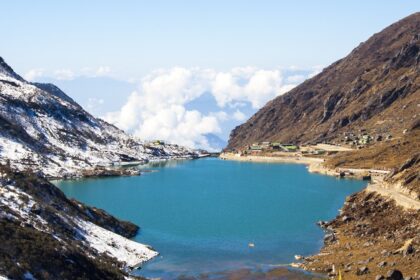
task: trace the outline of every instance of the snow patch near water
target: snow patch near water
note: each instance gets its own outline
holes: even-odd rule
[[[89,246],[95,249],[100,253],[104,253],[115,258],[119,261],[125,263],[128,267],[133,268],[140,266],[143,263],[153,258],[159,254],[155,251],[149,248],[149,246],[135,242],[110,231],[96,225],[90,222],[76,219],[75,222],[82,230],[81,234],[85,239]]]

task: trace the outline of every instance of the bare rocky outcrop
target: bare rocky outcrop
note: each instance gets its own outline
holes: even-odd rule
[[[376,279],[398,279],[403,274],[414,279],[419,276],[418,269],[420,265],[420,255],[418,251],[420,247],[420,200],[418,196],[420,185],[417,178],[420,168],[419,154],[414,154],[386,176],[378,178],[371,182],[365,190],[348,197],[338,216],[333,221],[320,223],[321,227],[327,231],[324,247],[318,255],[305,258],[304,268],[327,273],[332,265],[342,271],[344,279],[371,279],[372,275],[378,275]],[[374,160],[371,164],[375,164]]]
[[[335,274],[331,277],[336,277],[340,270],[344,279],[373,279],[377,275],[382,275],[383,279],[394,279],[385,277],[390,269],[396,270],[408,277],[419,277],[418,272],[420,257],[416,248],[420,248],[420,241],[418,233],[420,229],[420,210],[408,210],[396,205],[394,201],[373,192],[362,191],[347,198],[339,216],[329,222],[323,222],[322,227],[328,230],[328,235],[334,235],[334,239],[328,238],[321,252],[314,256],[305,257],[304,269],[326,273],[330,272],[331,267],[335,266]]]

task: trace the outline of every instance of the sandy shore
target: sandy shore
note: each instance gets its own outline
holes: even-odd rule
[[[251,155],[243,156],[239,156],[238,154],[228,153],[223,153],[218,157],[225,160],[231,160],[251,162],[261,162],[284,163],[293,163],[309,165],[316,165],[324,162],[324,159],[320,158],[308,157],[304,157],[295,155],[285,156],[255,156]]]
[[[279,163],[287,163],[304,164],[308,166],[308,172],[322,174],[332,176],[338,176],[348,178],[362,179],[369,178],[374,182],[381,181],[385,175],[390,172],[385,170],[368,169],[346,168],[338,168],[332,169],[325,166],[323,158],[315,157],[307,157],[292,153],[290,155],[283,153],[271,156],[263,155],[259,156],[255,155],[242,155],[231,153],[222,153],[219,157],[225,160],[231,160],[249,162]]]
[[[294,154],[289,155],[285,154],[280,155],[276,156],[264,156],[246,155],[242,155],[231,153],[222,153],[219,157],[224,160],[231,160],[249,162],[276,163],[285,163],[304,164],[308,166],[308,171],[312,173],[317,173],[332,176],[340,176],[340,172],[347,172],[347,177],[357,178],[362,179],[365,174],[369,173],[369,170],[363,169],[354,170],[344,169],[332,169],[328,168],[323,165],[325,159],[317,157],[306,157]]]

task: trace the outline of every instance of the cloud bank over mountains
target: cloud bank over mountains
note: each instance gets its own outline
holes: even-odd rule
[[[37,80],[53,82],[60,86],[73,98],[94,115],[98,115],[107,121],[143,139],[151,140],[158,139],[191,147],[202,148],[213,151],[221,149],[214,144],[222,142],[214,139],[218,137],[226,140],[231,129],[243,122],[270,100],[290,90],[297,85],[320,71],[322,67],[315,67],[303,69],[292,67],[287,68],[265,69],[254,67],[237,67],[226,71],[204,68],[191,68],[177,67],[156,70],[137,81],[115,81],[111,67],[102,66],[97,68],[86,68],[76,71],[65,69],[47,72],[42,69],[35,69],[28,72],[25,76],[28,80]],[[79,92],[83,87],[83,97]],[[92,85],[91,90],[84,88]]]
[[[70,69],[57,69],[53,71],[48,71],[43,68],[38,68],[32,69],[25,73],[24,78],[28,81],[35,81],[41,78],[48,77],[57,80],[73,80],[79,77],[89,77],[93,78],[98,77],[112,77],[112,70],[110,66],[100,66],[96,68],[89,67],[85,67],[77,71]]]
[[[104,119],[144,139],[160,139],[192,147],[199,147],[211,150],[219,148],[210,146],[206,134],[220,135],[227,132],[224,123],[239,124],[251,116],[250,111],[254,112],[274,97],[284,94],[319,69],[315,69],[305,75],[301,74],[296,74],[285,77],[281,69],[266,70],[253,67],[234,68],[228,71],[217,71],[213,69],[191,68],[173,67],[175,68],[157,70],[146,76],[140,82],[139,88],[130,95],[126,103],[120,110],[106,114]],[[205,95],[211,95],[215,102],[209,102],[208,106],[205,111],[198,108],[188,108],[187,104]],[[230,126],[229,131],[234,127]]]

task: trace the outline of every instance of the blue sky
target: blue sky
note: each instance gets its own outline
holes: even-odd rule
[[[419,10],[420,1],[390,1],[386,0],[354,1],[287,1],[247,0],[178,1],[174,0],[134,1],[79,0],[65,1],[47,0],[29,1],[2,1],[2,16],[0,20],[2,31],[1,55],[22,71],[37,67],[50,68],[77,68],[110,65],[121,77],[142,75],[156,68],[172,66],[201,66],[222,69],[249,65],[265,67],[297,65],[302,67],[328,64],[348,53],[355,45],[399,19]]]
[[[112,122],[132,133],[145,138],[166,138],[189,145],[207,146],[201,135],[213,133],[227,140],[230,129],[248,118],[265,103],[320,71],[322,66],[326,66],[347,54],[360,43],[392,23],[419,10],[420,1],[355,0],[351,1],[270,1],[266,0],[252,1],[240,0],[222,1],[160,1],[113,1],[83,0],[61,1],[51,0],[19,1],[2,1],[0,23],[3,28],[0,54],[15,70],[31,80],[55,82],[91,112]]]

